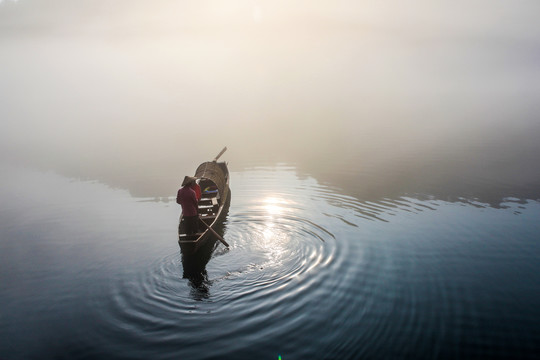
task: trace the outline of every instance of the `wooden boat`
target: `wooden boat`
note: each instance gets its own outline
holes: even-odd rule
[[[196,171],[194,176],[198,179],[202,194],[201,199],[198,204],[199,220],[199,232],[192,235],[187,235],[185,229],[185,225],[182,214],[180,217],[178,232],[179,236],[179,244],[183,255],[192,254],[199,250],[209,238],[217,238],[228,246],[224,239],[217,233],[215,229],[225,217],[230,202],[229,173],[226,162],[217,162],[218,158],[227,150],[226,146],[216,157],[214,160],[200,164]]]

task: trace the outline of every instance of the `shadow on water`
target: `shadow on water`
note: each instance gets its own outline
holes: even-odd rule
[[[209,239],[203,247],[201,247],[197,253],[189,256],[183,255],[182,254],[183,278],[188,279],[192,289],[191,294],[195,300],[201,300],[209,298],[209,290],[211,283],[208,278],[206,267],[217,245],[217,239],[213,239]]]
[[[210,294],[210,287],[212,283],[208,277],[206,266],[212,257],[218,256],[215,251],[221,244],[215,235],[210,234],[202,245],[195,253],[189,254],[181,253],[183,273],[182,277],[189,280],[189,283],[192,289],[191,295],[194,300],[200,301],[208,298]],[[228,215],[231,195],[229,191],[229,196],[223,210],[223,215],[214,228],[214,229],[220,236],[224,236],[226,229],[225,221]],[[224,254],[221,251],[219,255]]]

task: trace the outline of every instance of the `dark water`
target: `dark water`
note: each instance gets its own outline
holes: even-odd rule
[[[440,358],[535,358],[540,348],[540,241],[540,205],[537,201],[506,198],[496,207],[473,200],[451,202],[427,196],[384,198],[377,201],[361,201],[290,166],[280,165],[253,167],[231,173],[232,202],[222,231],[231,248],[227,250],[219,243],[211,254],[204,277],[183,279],[183,263],[176,240],[176,223],[180,211],[172,198],[138,198],[96,182],[72,180],[53,173],[10,167],[2,173],[0,265],[0,359],[87,359],[100,358],[135,359],[259,359],[281,359]]]

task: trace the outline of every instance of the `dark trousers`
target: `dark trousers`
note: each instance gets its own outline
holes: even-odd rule
[[[184,218],[186,234],[190,235],[198,232],[198,215],[196,216],[185,216]]]

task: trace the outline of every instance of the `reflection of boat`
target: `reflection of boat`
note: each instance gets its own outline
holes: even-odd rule
[[[206,270],[206,266],[211,258],[216,255],[214,252],[219,244],[217,237],[211,233],[204,240],[195,252],[186,253],[182,249],[182,256],[183,278],[189,279],[190,284],[192,287],[193,291],[192,295],[197,299],[206,297],[208,293],[210,284]],[[216,223],[214,228],[217,233],[222,235],[225,231],[225,224],[222,220]],[[223,218],[225,218],[228,212],[229,205],[229,201],[227,201],[223,209]]]
[[[182,215],[180,216],[179,229],[179,243],[181,250],[184,255],[196,253],[210,238],[217,236],[214,229],[223,220],[227,212],[227,207],[230,202],[229,173],[226,162],[217,162],[217,159],[227,150],[226,146],[213,161],[205,162],[200,165],[195,172],[195,176],[199,181],[199,186],[201,187],[202,195],[198,205],[200,223],[198,233],[191,235],[186,235],[184,219]]]

